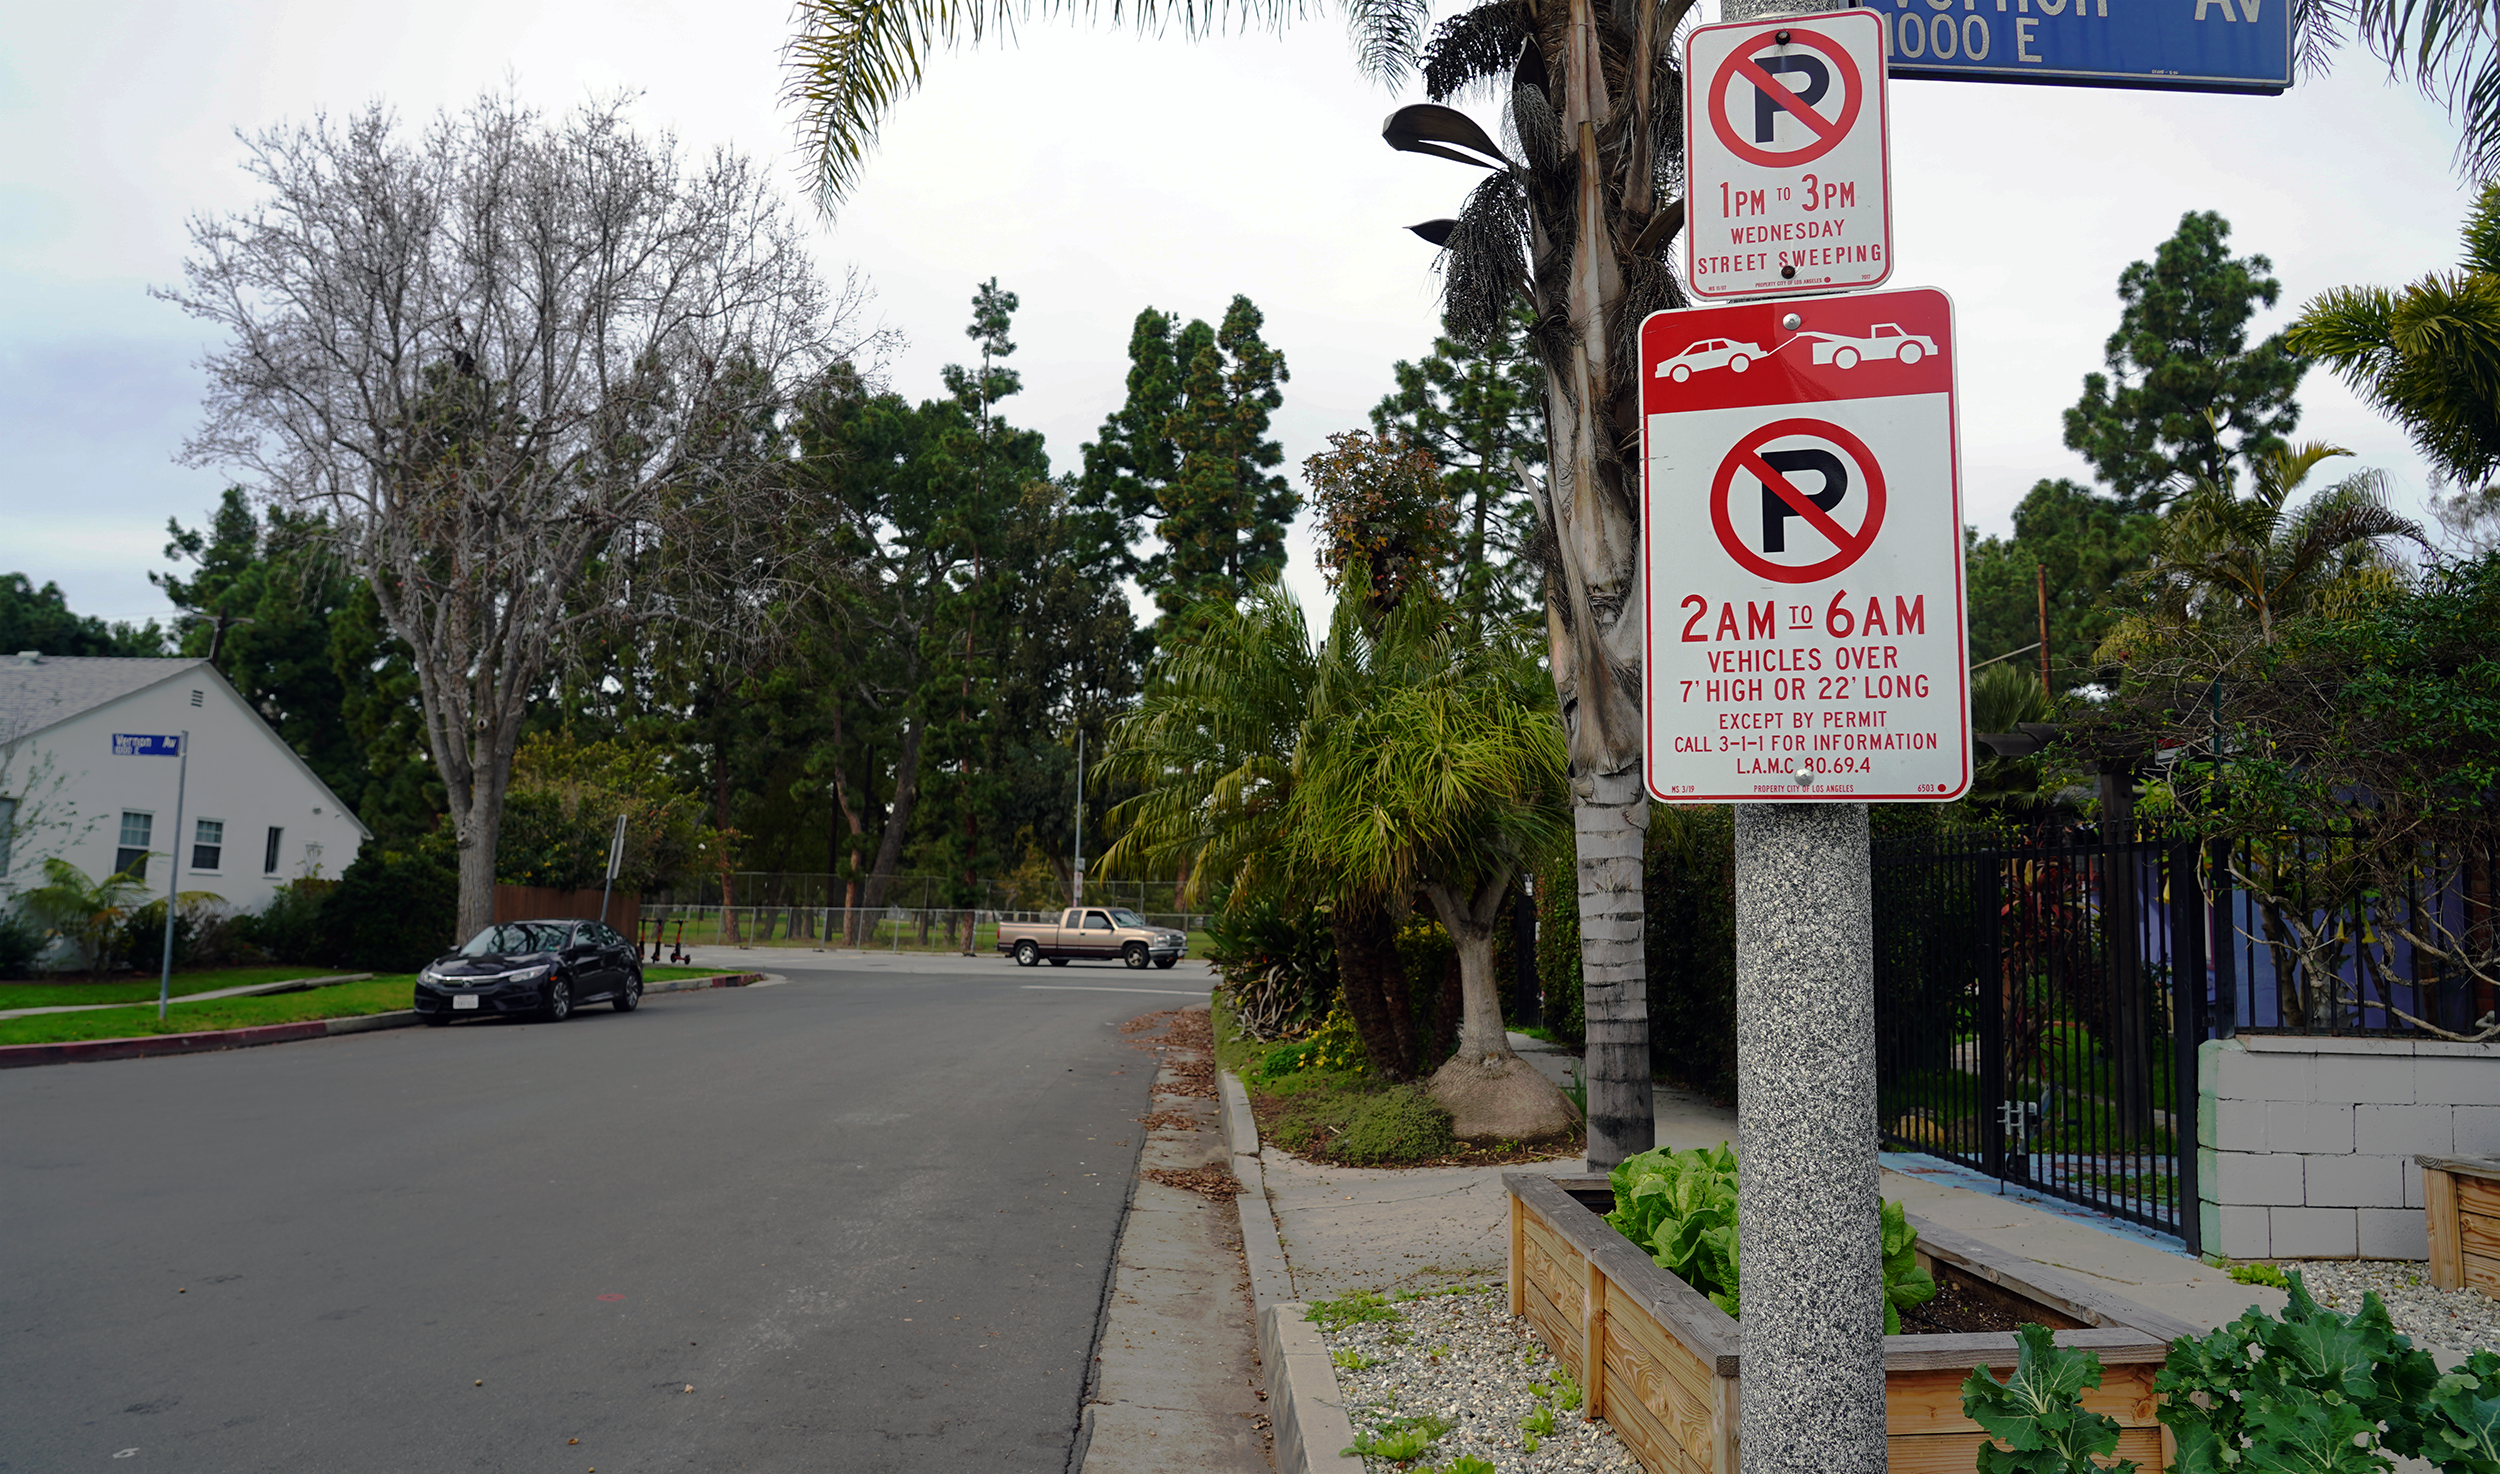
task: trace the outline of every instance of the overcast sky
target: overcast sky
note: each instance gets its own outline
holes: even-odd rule
[[[618,87],[637,90],[640,124],[769,156],[797,191],[791,119],[777,101],[783,0],[441,0],[424,7],[225,0],[218,4],[6,1],[0,68],[0,182],[0,569],[60,582],[78,611],[131,620],[167,612],[144,574],[161,566],[166,518],[199,523],[228,478],[172,460],[197,417],[202,330],[145,291],[178,278],[189,214],[239,209],[252,199],[234,133],[385,99],[413,120],[504,83],[551,110]],[[974,285],[993,275],[1023,300],[1014,331],[1027,392],[1005,412],[1045,432],[1055,467],[1067,470],[1123,394],[1128,326],[1143,305],[1215,319],[1235,292],[1258,303],[1293,375],[1275,428],[1294,467],[1334,430],[1363,426],[1397,359],[1427,352],[1437,316],[1431,250],[1400,227],[1453,211],[1476,171],[1386,149],[1376,135],[1396,97],[1357,78],[1341,25],[1331,20],[1198,44],[1036,22],[1014,42],[933,60],[930,85],[898,108],[851,204],[815,228],[827,269],[860,268],[877,294],[871,312],[909,337],[891,380],[912,397],[937,395],[939,366],[968,356],[963,330]],[[1966,512],[1995,533],[2035,478],[2088,473],[2060,443],[2060,418],[2116,321],[2116,275],[2171,233],[2183,211],[2217,209],[2233,224],[2235,249],[2271,256],[2285,292],[2266,329],[2330,285],[2402,282],[2453,264],[2466,195],[2448,168],[2455,134],[2443,112],[2351,50],[2334,73],[2276,99],[1925,82],[1894,84],[1895,284],[1944,287],[1960,308]],[[2335,440],[2391,473],[2399,503],[2418,510],[2426,475],[2402,438],[2322,373],[2305,381],[2300,436]],[[1296,582],[1315,595],[1307,539],[1295,535]]]

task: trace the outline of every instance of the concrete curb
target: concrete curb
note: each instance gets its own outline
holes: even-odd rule
[[[1302,1302],[1286,1301],[1264,1307],[1260,1313],[1260,1352],[1270,1385],[1269,1408],[1278,1474],[1362,1474],[1366,1467],[1361,1459],[1341,1452],[1352,1445],[1357,1435],[1345,1409],[1329,1355],[1316,1327],[1303,1319],[1307,1308]]]
[[[0,1046],[0,1069],[209,1052],[415,1026],[422,1020],[413,1009],[379,1014],[163,1035]],[[766,974],[746,973],[647,984],[645,994],[740,986],[766,979]]]
[[[1259,1348],[1266,1379],[1277,1474],[1363,1474],[1363,1461],[1342,1453],[1356,1438],[1326,1347],[1315,1328],[1304,1319],[1308,1306],[1294,1298],[1278,1225],[1266,1191],[1256,1124],[1244,1085],[1231,1071],[1219,1072],[1222,1123],[1236,1176],[1245,1189],[1236,1200],[1259,1326]]]
[[[1220,1072],[1221,1119],[1236,1178],[1243,1184],[1243,1192],[1236,1200],[1255,1306],[1260,1308],[1294,1298],[1288,1265],[1282,1249],[1280,1232],[1267,1196],[1255,1121],[1244,1086],[1231,1071]]]

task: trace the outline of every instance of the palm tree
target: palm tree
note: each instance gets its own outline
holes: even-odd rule
[[[2463,227],[2463,266],[2453,273],[2429,275],[2402,290],[2362,286],[2337,287],[2310,301],[2286,336],[2293,350],[2329,364],[2365,399],[2402,426],[2438,473],[2459,486],[2458,510],[2469,514],[2491,502],[2500,468],[2500,185],[2485,187]]]
[[[1494,937],[1517,874],[1533,856],[1558,848],[1569,834],[1564,742],[1531,649],[1518,636],[1497,630],[1479,643],[1463,643],[1445,606],[1410,598],[1371,627],[1356,599],[1341,601],[1328,644],[1343,654],[1328,666],[1355,679],[1323,683],[1302,736],[1287,848],[1299,870],[1329,877],[1340,900],[1379,905],[1421,891],[1457,947],[1463,1005],[1456,1054],[1435,1072],[1430,1087],[1463,1138],[1535,1139],[1567,1130],[1576,1116],[1565,1097],[1509,1048],[1502,1019]]]
[[[79,867],[56,856],[44,860],[45,883],[25,893],[20,903],[29,916],[76,949],[91,976],[100,975],[108,961],[114,934],[135,910],[147,887],[140,876],[146,857],[134,862],[130,869],[93,881]]]
[[[1419,1043],[1397,998],[1406,981],[1393,943],[1398,913],[1420,892],[1456,943],[1463,995],[1458,1051],[1431,1083],[1463,1137],[1535,1138],[1569,1128],[1569,1102],[1510,1049],[1502,1026],[1493,934],[1519,868],[1567,834],[1563,742],[1532,653],[1515,635],[1465,644],[1438,599],[1413,596],[1385,613],[1350,595],[1340,602],[1327,639],[1312,650],[1300,605],[1279,583],[1265,583],[1238,608],[1202,607],[1203,636],[1165,657],[1139,710],[1116,725],[1100,772],[1143,790],[1112,813],[1120,836],[1101,861],[1106,871],[1186,858],[1200,893],[1288,892],[1327,904],[1345,1001],[1376,1065],[1392,1080],[1420,1069]]]
[[[1539,508],[1551,664],[1568,746],[1579,864],[1592,1170],[1604,1170],[1654,1142],[1643,943],[1642,861],[1648,809],[1641,771],[1642,594],[1638,575],[1638,324],[1650,311],[1684,303],[1667,261],[1683,219],[1680,96],[1674,39],[1692,1],[1486,0],[1430,29],[1425,3],[1348,0],[1362,70],[1394,86],[1419,73],[1433,102],[1399,110],[1384,133],[1391,145],[1489,168],[1457,217],[1414,227],[1441,247],[1445,313],[1454,334],[1488,343],[1519,304],[1534,314],[1529,339],[1544,370],[1550,482],[1520,474]],[[852,188],[884,112],[917,84],[932,51],[978,40],[1041,7],[1013,0],[960,5],[946,0],[798,0],[798,33],[789,45],[787,97],[801,109],[816,177],[829,200]],[[1234,22],[1282,23],[1303,13],[1289,0],[1145,0],[1110,15],[1151,29],[1175,21],[1191,36]],[[1441,103],[1480,87],[1501,100],[1522,158],[1512,159],[1472,120]]]
[[[2250,496],[2202,479],[2175,503],[2160,528],[2150,566],[2137,579],[2143,604],[2114,627],[2095,658],[2117,663],[2176,630],[2241,623],[2254,627],[2258,644],[2274,645],[2285,619],[2312,612],[2332,613],[2393,589],[2397,574],[2386,544],[2397,537],[2421,541],[2420,527],[2385,506],[2383,473],[2362,470],[2320,491],[2295,510],[2288,503],[2319,464],[2352,452],[2315,442],[2256,456]]]

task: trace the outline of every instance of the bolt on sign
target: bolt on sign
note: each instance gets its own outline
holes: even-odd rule
[[[1884,22],[1874,11],[1858,10],[1696,28],[1687,39],[1684,80],[1687,175],[1686,266],[1689,289],[1703,299],[1879,286],[1891,273]]]
[[[1653,796],[1665,802],[1954,800],[1970,786],[1971,758],[1952,308],[1942,291],[1918,289],[1800,300],[1719,305],[1653,313],[1640,329],[1644,424],[1642,559],[1646,608],[1645,773]]]

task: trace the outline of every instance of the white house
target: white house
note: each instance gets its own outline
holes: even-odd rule
[[[257,910],[281,884],[312,872],[337,877],[371,833],[210,664],[192,658],[85,658],[0,654],[0,894],[40,883],[42,858],[57,854],[98,880],[143,859],[149,890],[162,894],[169,859],[179,854],[179,889],[214,893],[238,910]],[[188,732],[189,757],[179,834],[175,834],[178,758],[115,754],[114,735]]]

